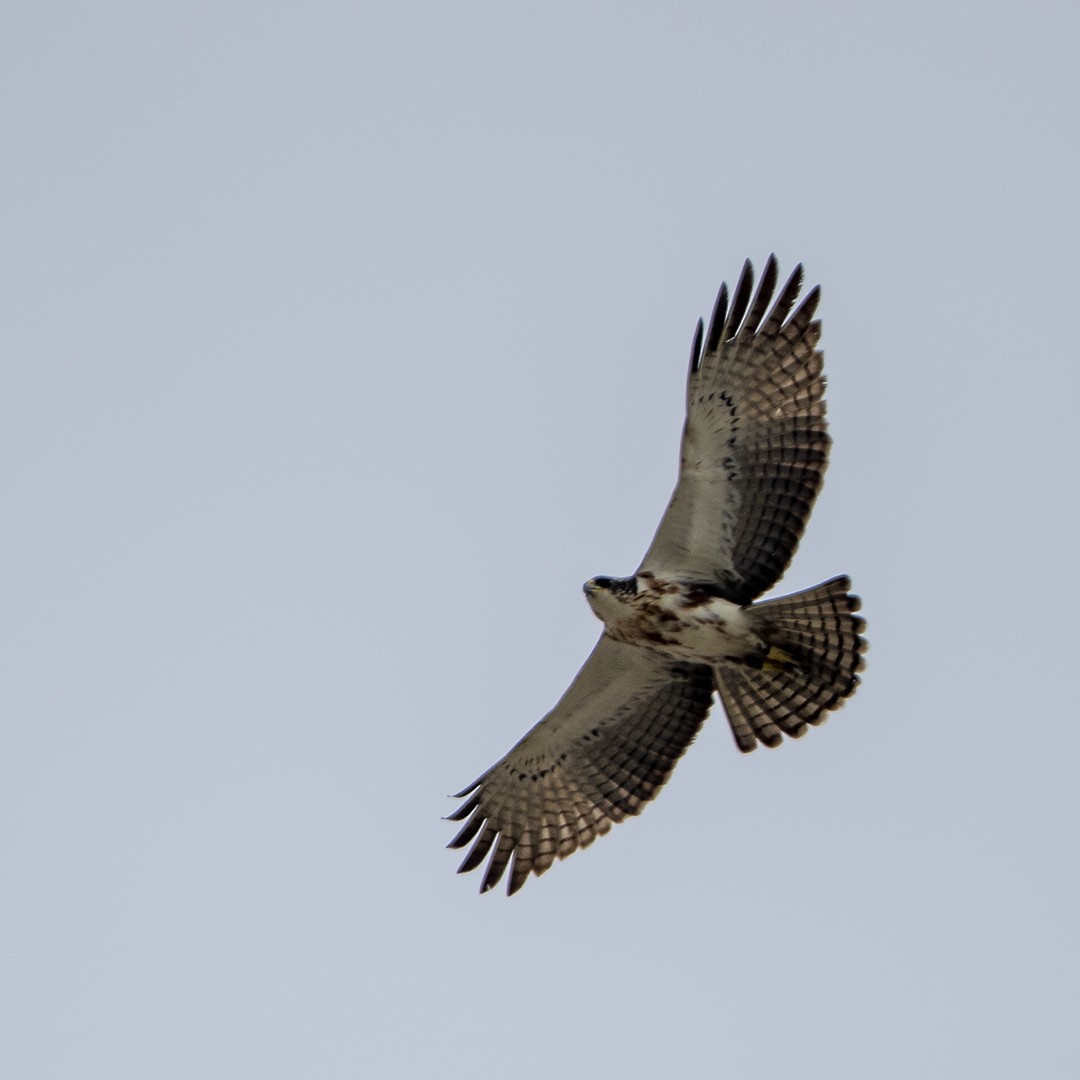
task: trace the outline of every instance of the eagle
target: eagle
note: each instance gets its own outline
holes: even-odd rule
[[[722,284],[707,328],[698,320],[691,349],[678,481],[651,544],[633,576],[596,576],[583,585],[586,601],[604,625],[597,645],[561,699],[505,756],[454,797],[465,801],[448,818],[464,825],[448,847],[471,847],[458,870],[467,873],[487,861],[480,892],[494,888],[509,868],[508,894],[625,819],[638,813],[656,796],[705,721],[716,693],[723,706],[740,752],[774,746],[821,723],[855,691],[863,664],[865,626],[848,577],[842,575],[794,595],[758,600],[779,581],[795,552],[823,480],[831,441],[827,433],[818,286],[799,299],[804,275],[800,264],[777,294],[778,264],[770,255],[755,291],[753,266],[747,259],[732,294]]]

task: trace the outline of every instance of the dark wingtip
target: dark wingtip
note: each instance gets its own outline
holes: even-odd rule
[[[514,843],[508,840],[504,835],[500,835],[487,866],[481,888],[482,893],[495,886],[502,880],[513,853]]]
[[[689,370],[691,375],[698,370],[700,362],[704,330],[704,325],[703,320],[699,317],[692,342],[690,358],[690,365]]]
[[[479,795],[477,795],[465,802],[450,814],[445,816],[442,820],[453,821],[455,822],[463,820],[471,814],[479,805]]]
[[[451,798],[460,799],[465,798],[476,790],[480,785],[484,777],[479,777],[464,789],[453,795],[449,796]]]
[[[815,313],[821,298],[821,289],[820,285],[814,285],[807,293],[799,309],[799,315],[809,321]]]
[[[753,290],[754,278],[754,273],[752,261],[748,257],[744,262],[738,283],[734,292],[728,317],[723,332],[723,340],[730,340],[738,333],[748,308]]]
[[[765,264],[754,299],[745,320],[746,329],[752,333],[758,331],[766,317],[776,286],[778,275],[778,265],[775,255],[770,254]]]
[[[715,352],[719,346],[721,333],[726,320],[728,300],[728,288],[726,282],[723,282],[717,297],[709,325],[705,348],[707,352]]]
[[[803,283],[803,267],[801,263],[796,265],[780,292],[766,321],[766,327],[770,328],[770,332],[775,333],[785,322],[796,303]]]
[[[482,864],[490,849],[494,840],[494,834],[487,833],[480,836],[476,843],[463,860],[456,873],[463,874],[473,871]]]
[[[445,846],[449,849],[456,850],[466,846],[479,832],[485,823],[484,815],[477,815],[470,818],[463,826],[455,837]]]

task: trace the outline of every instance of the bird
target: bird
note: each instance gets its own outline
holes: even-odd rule
[[[846,575],[785,597],[759,599],[779,581],[797,549],[826,470],[831,441],[827,431],[818,286],[799,299],[804,277],[800,263],[777,293],[778,262],[771,254],[757,283],[748,258],[732,292],[722,284],[707,328],[699,318],[692,339],[678,480],[641,566],[629,577],[594,576],[583,585],[586,601],[604,625],[596,646],[560,700],[504,757],[453,797],[464,801],[447,819],[464,823],[449,848],[471,846],[458,873],[473,871],[487,860],[479,891],[494,889],[509,869],[507,894],[609,831],[612,825],[641,812],[663,787],[719,697],[740,752],[781,745],[784,737],[798,738],[844,703],[859,686],[866,645],[859,601]]]

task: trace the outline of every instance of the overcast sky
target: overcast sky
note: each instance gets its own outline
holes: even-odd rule
[[[0,397],[4,667],[0,724],[0,1073],[14,1078],[723,1076],[757,1078],[1064,1077],[1080,1073],[1078,874],[1077,554],[1080,20],[1074,3],[919,4],[7,3],[0,18],[3,393]],[[599,633],[579,588],[586,577],[634,570],[675,482],[686,360],[695,321],[749,255],[759,267],[770,252],[820,285],[833,453],[824,491],[781,592],[848,572],[863,600],[871,646],[863,687],[843,710],[800,742],[740,756],[719,708],[655,805],[515,895],[477,895],[479,875],[456,877],[448,797],[498,758],[558,699]]]

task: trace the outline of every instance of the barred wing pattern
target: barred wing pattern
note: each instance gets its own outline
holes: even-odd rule
[[[830,442],[826,431],[822,353],[817,348],[821,324],[813,319],[820,291],[812,288],[790,319],[802,284],[802,267],[798,266],[770,308],[777,281],[777,261],[770,255],[755,295],[753,268],[747,260],[729,307],[727,285],[721,287],[707,333],[699,320],[692,348],[679,480],[640,570],[714,584],[726,598],[745,605],[775,584],[793,557],[823,479]]]
[[[554,861],[590,844],[627,816],[636,815],[658,792],[706,719],[712,699],[713,679],[709,667],[675,661],[615,641],[604,634],[560,702],[500,761],[456,796],[467,800],[449,819],[466,822],[449,847],[460,848],[474,842],[458,872],[474,870],[490,855],[480,892],[496,886],[513,860],[507,891],[509,895],[521,888],[530,873],[541,875]]]

